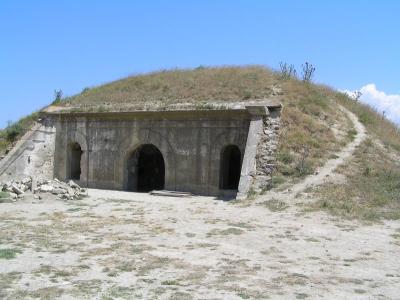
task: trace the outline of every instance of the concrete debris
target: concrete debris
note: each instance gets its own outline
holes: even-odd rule
[[[21,190],[25,188],[25,185],[21,185],[21,187],[22,189],[19,188],[13,184],[12,183],[11,188],[12,190],[15,194],[20,195],[24,193],[24,192],[25,191]]]
[[[73,181],[71,180],[67,183],[61,181],[57,179],[51,180],[33,180],[29,177],[26,177],[20,180],[14,180],[4,183],[0,183],[0,190],[8,193],[11,199],[21,199],[25,194],[32,193],[34,194],[34,199],[40,200],[43,197],[39,194],[51,194],[56,195],[59,199],[70,200],[79,199],[83,197],[87,196],[87,190],[81,187]]]

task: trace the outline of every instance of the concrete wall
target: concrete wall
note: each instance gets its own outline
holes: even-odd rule
[[[4,159],[0,160],[0,181],[6,181],[11,179],[20,178],[28,176],[34,177],[37,179],[53,179],[53,162],[55,146],[55,128],[51,120],[45,119],[40,122],[35,124],[17,143]]]
[[[74,143],[79,143],[83,152],[81,163],[82,172],[80,182],[84,186],[95,188],[102,188],[124,190],[127,178],[127,161],[135,149],[143,144],[153,144],[160,150],[164,158],[165,166],[165,188],[169,190],[188,191],[198,194],[213,195],[219,195],[220,165],[220,155],[223,148],[228,145],[238,145],[243,159],[251,116],[246,110],[231,110],[229,111],[198,111],[164,112],[106,113],[52,115],[53,120],[56,125],[56,136],[54,164],[54,176],[62,180],[67,180],[69,175],[69,164],[70,146]]]

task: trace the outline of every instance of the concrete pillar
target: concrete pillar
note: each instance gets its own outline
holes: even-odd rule
[[[268,114],[268,109],[264,106],[246,106],[246,108],[251,115],[251,119],[248,134],[244,156],[242,165],[241,174],[240,178],[238,191],[236,199],[246,199],[249,191],[253,182],[254,177],[256,172],[256,160],[257,148],[263,129],[263,117]]]

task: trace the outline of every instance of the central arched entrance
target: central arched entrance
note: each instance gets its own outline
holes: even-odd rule
[[[80,145],[78,143],[74,143],[70,146],[69,165],[69,179],[76,180],[80,181],[81,173],[81,161],[83,152]]]
[[[153,190],[160,190],[164,189],[165,181],[165,166],[162,154],[158,148],[151,144],[145,144],[138,147],[130,156],[127,163],[127,181],[126,188],[128,191],[145,192],[149,192]]]
[[[241,170],[241,153],[239,148],[235,145],[229,145],[224,147],[221,153],[220,179],[220,189],[225,190],[238,190],[239,183]]]

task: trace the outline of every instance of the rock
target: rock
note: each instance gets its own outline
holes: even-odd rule
[[[37,180],[33,178],[31,184],[31,190],[34,192],[37,188],[38,184],[37,186]]]
[[[27,185],[23,184],[21,184],[20,189],[24,192],[25,192],[30,189],[29,188]]]
[[[11,188],[14,193],[18,195],[20,195],[24,193],[24,192],[15,185],[13,185],[15,184],[11,185]]]
[[[60,188],[55,188],[50,192],[55,195],[66,194],[67,192],[67,190]]]
[[[75,194],[74,188],[73,190],[71,187],[68,187],[67,190],[68,195],[70,196],[74,196]]]
[[[41,199],[40,195],[34,195],[34,199],[39,200]]]
[[[54,187],[46,184],[42,184],[44,185],[41,185],[38,189],[39,192],[46,193],[51,193],[54,189]]]
[[[14,193],[10,192],[9,195],[11,199],[17,199],[18,195]]]
[[[81,187],[79,185],[74,182],[75,181],[70,180],[68,183],[68,184],[71,188],[75,188],[79,189]]]
[[[81,187],[73,181],[71,180],[67,183],[61,181],[57,179],[51,180],[44,180],[26,177],[20,181],[16,180],[2,184],[0,182],[0,190],[4,191],[9,192],[12,197],[19,198],[28,190],[32,190],[34,199],[41,199],[41,196],[37,193],[50,193],[56,195],[59,199],[70,200],[77,199],[81,197],[87,196],[87,190]]]
[[[32,181],[33,180],[29,177],[27,177],[23,179],[22,178],[21,183],[25,185],[29,185]]]

